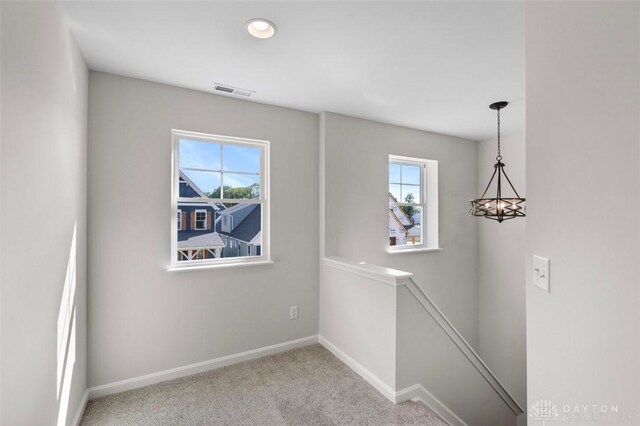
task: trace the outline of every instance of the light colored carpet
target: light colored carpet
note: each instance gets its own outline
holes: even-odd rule
[[[97,399],[88,403],[81,425],[332,425],[413,425],[446,426],[444,422],[422,403],[406,402],[395,406],[353,371],[320,345],[314,345],[266,357]]]

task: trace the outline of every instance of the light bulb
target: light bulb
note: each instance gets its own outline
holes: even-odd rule
[[[271,22],[265,19],[257,18],[251,20],[247,22],[246,29],[250,35],[256,38],[262,39],[266,39],[270,38],[274,36],[276,31],[276,26]]]

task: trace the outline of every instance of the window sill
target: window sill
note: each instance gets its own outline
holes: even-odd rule
[[[423,248],[418,248],[396,249],[387,249],[387,253],[392,254],[410,253],[425,252],[429,252],[442,251],[442,247],[431,248],[425,247],[421,247]]]
[[[262,260],[260,261],[247,262],[229,263],[212,264],[194,265],[184,265],[171,266],[167,268],[168,272],[197,270],[216,269],[231,268],[241,267],[260,266],[274,264],[275,262],[271,260]]]

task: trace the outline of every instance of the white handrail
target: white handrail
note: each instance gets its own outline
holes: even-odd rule
[[[325,265],[357,275],[366,277],[393,286],[405,286],[471,363],[502,399],[516,416],[524,413],[522,408],[491,370],[453,325],[433,301],[415,282],[411,273],[339,257],[333,257],[322,258]]]

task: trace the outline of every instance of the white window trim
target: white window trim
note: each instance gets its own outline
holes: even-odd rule
[[[219,267],[256,265],[265,265],[273,263],[270,257],[270,181],[269,175],[270,169],[270,142],[265,140],[252,139],[208,134],[172,129],[172,163],[171,198],[171,217],[175,219],[178,208],[178,202],[202,202],[208,204],[219,203],[262,204],[261,219],[262,243],[260,256],[250,256],[189,261],[178,261],[177,236],[177,224],[175,220],[171,219],[171,261],[167,269],[171,271],[214,268]],[[182,137],[192,140],[219,144],[245,146],[250,145],[260,148],[261,152],[260,199],[217,199],[179,198],[179,141]]]
[[[232,232],[233,230],[233,216],[230,214],[221,214],[221,229],[225,232]],[[226,226],[225,223],[225,218],[226,220]]]
[[[194,230],[207,230],[207,218],[208,214],[207,210],[203,209],[196,209],[194,212]],[[199,213],[203,213],[205,214],[204,225],[201,229],[197,226],[198,222],[197,215]]]
[[[438,207],[438,161],[427,159],[395,155],[389,155],[389,159],[387,165],[387,173],[389,163],[397,163],[411,165],[419,165],[421,168],[421,186],[420,203],[414,204],[421,207],[422,211],[421,238],[422,244],[408,245],[390,246],[388,235],[386,237],[386,244],[388,253],[394,253],[428,251],[435,251],[440,250],[439,244]],[[386,187],[387,194],[389,190],[389,177],[387,174]],[[410,205],[399,200],[398,205]]]

